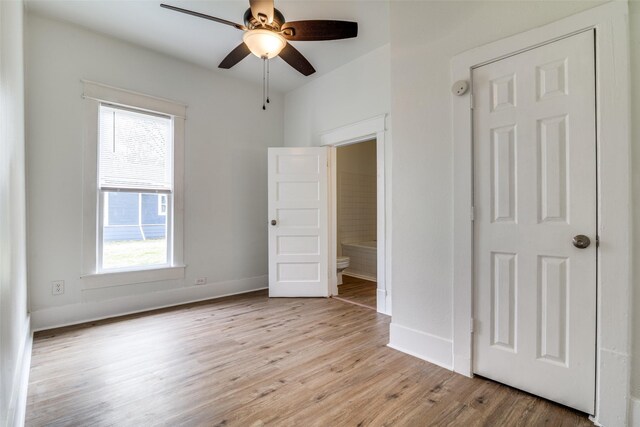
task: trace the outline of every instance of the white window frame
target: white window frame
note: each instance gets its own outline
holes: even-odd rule
[[[186,105],[173,101],[143,94],[89,81],[83,81],[84,113],[85,133],[83,159],[83,226],[82,271],[81,276],[84,289],[89,289],[168,280],[183,279],[185,271],[183,242],[184,226],[184,124],[186,113]],[[99,132],[99,110],[101,104],[105,104],[168,116],[172,117],[173,127],[173,194],[167,198],[167,208],[172,210],[169,215],[173,220],[167,226],[168,251],[168,264],[157,266],[148,266],[124,269],[100,271],[99,267],[100,263],[101,251],[99,234],[101,230],[104,214],[99,210],[104,207],[99,198],[103,193],[98,188]]]

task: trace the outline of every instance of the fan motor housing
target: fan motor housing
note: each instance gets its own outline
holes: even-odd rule
[[[261,24],[253,15],[250,8],[245,11],[243,19],[246,27],[250,29],[255,29],[264,28],[271,29],[276,31],[280,31],[282,25],[286,22],[284,16],[278,9],[274,8],[274,21],[270,24]]]

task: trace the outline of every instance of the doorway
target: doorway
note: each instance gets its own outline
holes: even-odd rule
[[[337,282],[338,293],[335,297],[347,302],[376,310],[377,288],[377,183],[376,139],[338,147],[335,151],[336,185],[336,198],[335,210],[336,224]]]
[[[269,296],[274,297],[329,297],[338,295],[337,274],[337,186],[336,148],[368,141],[375,140],[376,194],[376,311],[391,316],[391,284],[387,275],[390,258],[387,246],[391,231],[386,225],[390,217],[390,205],[385,196],[387,183],[385,169],[385,147],[387,114],[323,133],[320,137],[321,147],[274,147],[268,149],[268,196]]]
[[[329,216],[330,220],[329,233],[329,277],[330,295],[339,297],[337,264],[338,250],[338,200],[337,196],[338,180],[337,154],[339,150],[363,143],[370,142],[375,145],[376,193],[376,208],[375,217],[376,237],[375,242],[369,241],[367,247],[375,250],[376,263],[375,267],[376,299],[375,308],[380,313],[391,315],[392,311],[391,302],[391,282],[388,275],[390,262],[390,252],[387,246],[390,239],[391,229],[386,225],[390,219],[390,201],[387,197],[387,188],[390,183],[390,177],[386,167],[387,115],[382,115],[323,133],[320,137],[321,145],[330,149],[328,153],[330,176],[328,188],[329,198]],[[354,277],[359,280],[363,277]]]
[[[386,226],[391,220],[391,205],[386,196],[390,181],[385,165],[385,141],[387,137],[387,115],[382,115],[320,134],[320,147],[271,147],[268,152],[269,295],[273,297],[326,297],[338,295],[337,273],[336,162],[336,148],[375,139],[376,153],[376,309],[379,313],[391,315],[391,282],[389,277],[391,228]]]

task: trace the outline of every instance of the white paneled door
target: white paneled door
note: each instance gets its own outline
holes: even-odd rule
[[[594,413],[596,337],[596,160],[594,31],[585,32],[473,69],[473,105],[475,180],[474,188],[475,278],[474,314],[474,372],[478,374],[589,413]]]
[[[329,297],[328,274],[328,196],[327,191],[328,179],[327,156],[328,150],[325,146],[312,148],[269,148],[268,158],[269,266],[269,297]]]

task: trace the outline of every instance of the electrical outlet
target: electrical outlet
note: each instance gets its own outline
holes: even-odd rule
[[[52,290],[52,295],[57,295],[64,294],[64,280],[56,280],[58,281],[53,281],[51,282]]]
[[[197,278],[195,281],[195,285],[202,285],[206,284],[207,278],[205,277],[200,277],[202,278]]]

